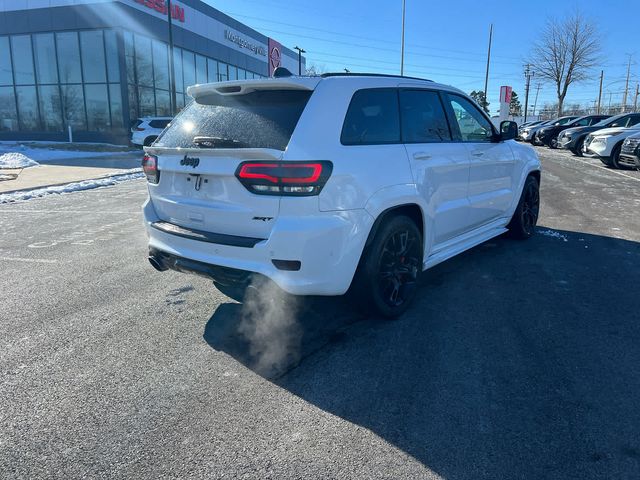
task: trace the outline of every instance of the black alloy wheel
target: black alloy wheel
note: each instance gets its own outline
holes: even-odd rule
[[[523,230],[527,236],[533,235],[539,214],[539,190],[536,182],[527,182],[525,190],[523,193],[523,201],[520,214],[521,216],[521,222]]]
[[[520,199],[512,218],[508,226],[510,236],[520,239],[529,239],[535,232],[535,228],[538,219],[540,206],[539,185],[538,180],[533,176],[529,176],[526,180]]]
[[[398,215],[382,219],[380,225],[373,233],[366,246],[353,282],[351,291],[354,295],[358,306],[365,314],[393,318],[400,316],[407,310],[418,289],[419,274],[422,270],[423,248],[422,233],[411,218],[404,215]]]
[[[378,265],[378,285],[379,293],[387,305],[393,308],[399,307],[411,297],[416,285],[418,272],[420,271],[421,243],[415,234],[409,229],[398,229],[387,238],[382,250]]]

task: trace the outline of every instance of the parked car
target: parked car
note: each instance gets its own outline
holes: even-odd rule
[[[291,295],[342,295],[349,289],[363,309],[388,317],[401,315],[415,296],[420,272],[506,231],[518,238],[527,238],[534,234],[539,208],[540,161],[531,147],[514,143],[517,127],[514,122],[502,122],[498,130],[472,99],[458,89],[425,80],[385,75],[349,74],[325,74],[319,77],[296,77],[286,73],[278,78],[231,81],[192,86],[187,91],[194,99],[146,151],[142,166],[148,180],[149,198],[143,208],[149,240],[149,261],[158,270],[174,269],[209,276],[220,289],[238,296],[252,278],[267,278]]]
[[[619,162],[619,158],[624,140],[628,137],[640,131],[640,123],[628,128],[621,128],[615,127],[602,129],[589,134],[585,140],[584,147],[587,153],[591,153],[597,156],[605,165],[617,168],[625,168]]]
[[[640,131],[626,138],[622,145],[618,162],[621,166],[629,168],[636,168],[640,169]]]
[[[640,123],[640,114],[636,113],[621,114],[607,118],[593,125],[589,126],[570,128],[562,132],[558,138],[558,148],[567,149],[576,155],[582,156],[584,152],[583,147],[586,138],[588,134],[604,128],[617,127],[626,128]]]
[[[533,135],[538,131],[536,130],[543,126],[551,124],[552,120],[546,120],[539,123],[535,125],[531,125],[525,126],[519,130],[519,139],[527,142],[531,142]]]
[[[539,132],[544,128],[555,126],[560,126],[568,124],[579,117],[574,115],[572,116],[565,116],[557,118],[547,123],[547,124],[536,127],[534,127],[530,140],[533,145],[543,145],[543,144],[539,137]]]
[[[171,121],[173,117],[142,117],[135,120],[131,128],[131,143],[135,145],[144,146],[150,146],[158,137]]]
[[[556,148],[558,144],[558,135],[564,130],[574,127],[583,127],[595,124],[609,117],[608,115],[588,115],[579,117],[565,124],[551,125],[541,128],[537,133],[537,138],[542,144],[552,148]]]

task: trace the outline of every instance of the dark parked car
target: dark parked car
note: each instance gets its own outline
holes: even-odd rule
[[[636,168],[640,169],[640,133],[637,133],[626,138],[623,143],[618,160],[618,162],[622,167]]]
[[[538,140],[543,144],[551,148],[557,148],[557,143],[558,135],[564,130],[569,128],[591,126],[609,117],[608,115],[587,115],[585,116],[579,117],[569,122],[562,125],[551,125],[543,128],[538,131],[537,136]]]
[[[583,156],[583,145],[588,134],[601,129],[617,127],[624,128],[633,126],[640,123],[640,114],[636,113],[626,113],[606,118],[598,123],[589,126],[570,128],[563,131],[558,137],[558,148],[570,150],[574,154],[578,156]]]
[[[541,145],[540,139],[538,137],[538,133],[544,128],[563,125],[567,124],[579,117],[574,115],[572,116],[563,116],[547,122],[546,124],[541,124],[538,126],[533,127],[530,131],[531,132],[530,141],[533,145]]]

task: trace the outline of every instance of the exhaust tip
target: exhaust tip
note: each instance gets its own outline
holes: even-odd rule
[[[149,262],[157,271],[162,272],[168,270],[168,267],[164,266],[164,265],[159,259],[154,256],[149,255],[148,260]]]

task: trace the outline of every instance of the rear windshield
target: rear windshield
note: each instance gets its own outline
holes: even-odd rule
[[[202,96],[188,105],[175,119],[170,126],[156,141],[155,146],[175,148],[267,148],[285,150],[289,142],[294,129],[312,92],[297,90],[259,90],[243,95],[221,95],[214,93]]]

